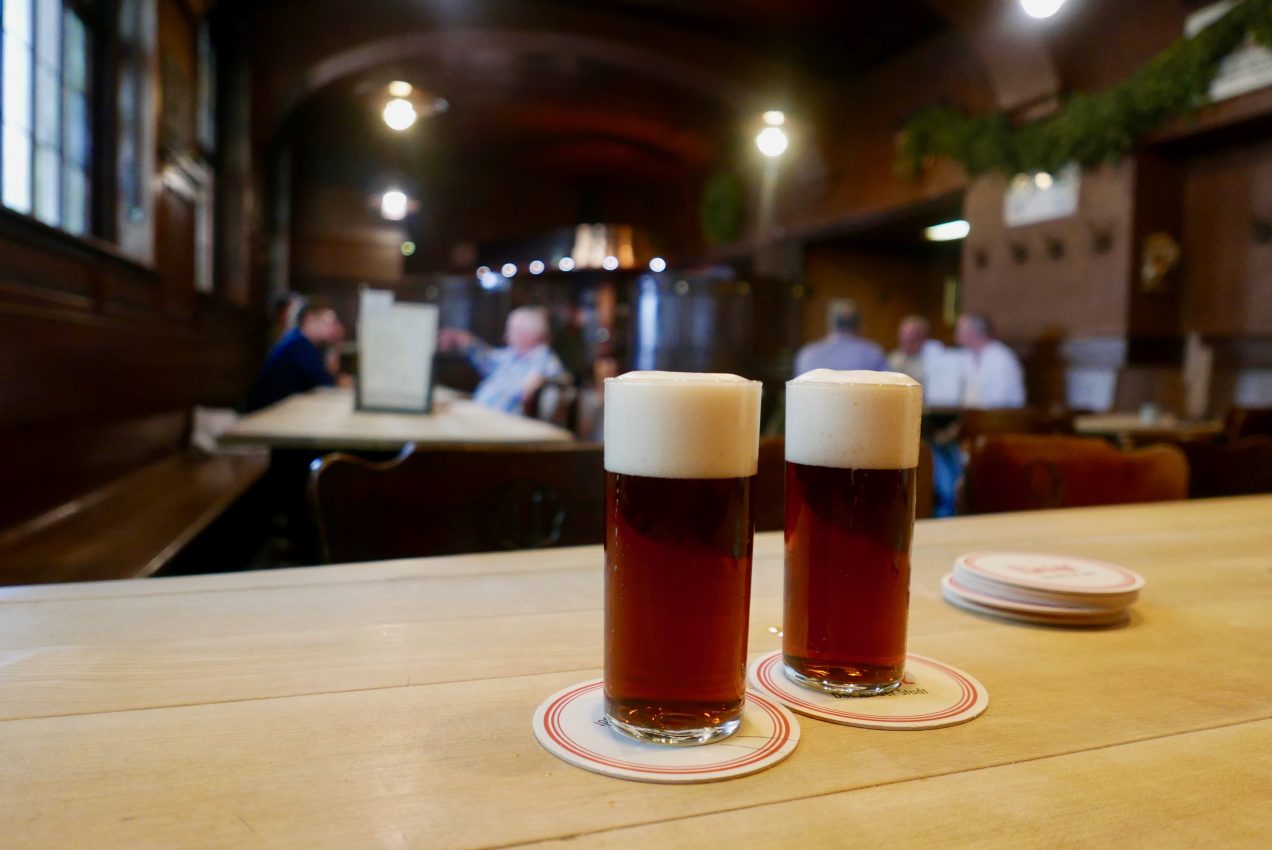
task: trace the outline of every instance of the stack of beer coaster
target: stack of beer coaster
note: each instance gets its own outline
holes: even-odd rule
[[[970,611],[1023,622],[1056,626],[1107,626],[1124,622],[1145,583],[1143,577],[1131,570],[1114,564],[1075,556],[1017,552],[974,552],[956,558],[953,572],[942,577],[943,598],[957,607]]]

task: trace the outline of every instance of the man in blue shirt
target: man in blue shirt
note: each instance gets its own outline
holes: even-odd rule
[[[856,303],[850,299],[836,299],[831,301],[828,310],[828,334],[824,338],[805,345],[797,354],[794,372],[795,376],[820,368],[839,370],[865,370],[888,371],[887,357],[882,347],[859,336],[860,318]]]
[[[547,312],[541,308],[526,306],[513,310],[508,316],[505,333],[506,347],[493,348],[467,331],[453,328],[443,329],[438,344],[444,349],[462,348],[474,368],[484,377],[474,393],[474,400],[483,405],[510,413],[521,413],[523,400],[547,380],[564,376],[566,372],[558,357],[549,346],[550,335]]]
[[[337,381],[324,362],[324,357],[318,346],[336,346],[343,340],[345,331],[330,301],[319,296],[308,300],[297,313],[296,326],[285,333],[269,351],[251,389],[245,411],[250,412],[263,408],[294,394],[305,392],[320,386],[333,386]]]

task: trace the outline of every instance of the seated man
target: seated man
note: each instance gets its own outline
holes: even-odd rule
[[[859,336],[861,321],[856,302],[850,299],[833,299],[828,306],[828,334],[821,339],[807,344],[800,349],[796,357],[794,373],[797,376],[813,369],[822,368],[841,370],[866,370],[887,371],[889,367],[885,353],[880,346]]]
[[[983,314],[970,313],[960,316],[956,328],[956,340],[971,352],[971,357],[965,379],[963,406],[971,409],[1017,408],[1026,406],[1026,395],[1022,365],[1010,347],[995,338],[991,321]]]
[[[270,350],[255,380],[244,409],[249,412],[263,408],[294,394],[305,392],[320,386],[333,386],[337,380],[328,367],[319,346],[336,346],[344,339],[345,331],[330,300],[320,297],[309,298],[297,313],[295,327],[283,334]]]
[[[468,331],[452,328],[443,329],[439,335],[439,345],[443,350],[462,349],[474,367],[484,377],[474,393],[474,400],[483,405],[511,413],[521,413],[523,400],[547,380],[564,376],[566,372],[561,362],[549,346],[550,334],[547,314],[544,308],[525,306],[513,310],[508,316],[505,332],[506,347],[494,349]]]
[[[889,368],[893,371],[903,373],[926,385],[930,359],[942,353],[943,347],[940,342],[929,338],[930,324],[926,318],[914,314],[903,317],[898,327],[898,348],[888,355]]]

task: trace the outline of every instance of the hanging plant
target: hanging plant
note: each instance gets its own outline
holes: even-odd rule
[[[713,244],[722,244],[737,240],[742,234],[746,205],[746,193],[744,183],[738,175],[728,172],[717,172],[707,181],[701,203],[701,225],[704,236]]]
[[[1084,166],[1116,162],[1132,149],[1137,140],[1174,119],[1189,115],[1207,101],[1209,89],[1222,61],[1249,39],[1272,49],[1272,0],[1242,0],[1226,14],[1194,36],[1178,39],[1118,86],[1095,94],[1078,93],[1068,98],[1057,112],[1038,121],[1017,125],[1003,112],[974,116],[951,106],[933,106],[916,115],[907,126],[900,145],[900,165],[915,175],[934,157],[948,157],[960,162],[970,176],[992,171],[1013,174],[1034,171],[1054,171],[1072,160]]]

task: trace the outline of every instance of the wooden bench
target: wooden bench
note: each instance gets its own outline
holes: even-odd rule
[[[261,479],[269,465],[267,455],[200,456],[183,450],[136,469],[107,484],[0,533],[0,585],[97,580],[142,577],[159,572],[195,538]]]

